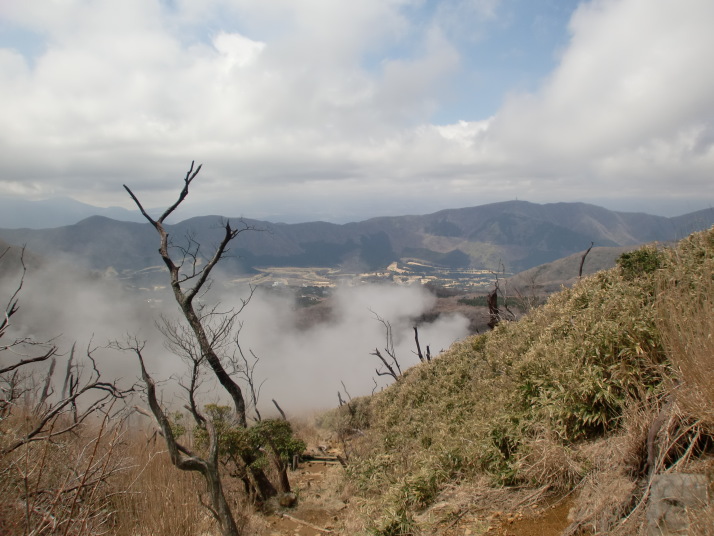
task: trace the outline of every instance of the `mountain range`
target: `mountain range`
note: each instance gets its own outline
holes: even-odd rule
[[[34,201],[10,198],[0,198],[0,228],[25,228],[40,229],[71,225],[81,220],[95,215],[99,215],[118,220],[139,222],[144,221],[138,210],[129,210],[119,207],[97,207],[65,197]]]
[[[187,245],[188,238],[202,245],[198,254],[207,256],[221,235],[221,223],[228,219],[234,227],[243,226],[252,229],[239,235],[222,267],[228,274],[250,274],[258,267],[301,266],[341,267],[346,270],[369,271],[381,269],[396,261],[422,262],[454,269],[465,268],[496,270],[516,273],[584,250],[592,244],[598,247],[630,246],[653,241],[672,241],[714,224],[714,209],[708,209],[672,218],[638,213],[617,212],[585,203],[536,204],[524,201],[510,201],[474,207],[444,210],[425,215],[382,217],[346,224],[319,222],[289,224],[205,215],[166,226],[175,246]],[[154,229],[147,223],[124,221],[93,215],[75,224],[42,229],[0,229],[0,239],[15,245],[25,244],[30,251],[49,258],[58,255],[66,255],[93,270],[113,269],[120,273],[135,272],[161,264],[157,252],[158,238]]]

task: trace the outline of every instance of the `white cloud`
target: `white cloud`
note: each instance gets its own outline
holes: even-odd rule
[[[707,21],[714,17],[714,5],[707,1],[663,2],[654,3],[641,0],[617,2],[607,0],[584,4],[575,14],[571,22],[572,39],[558,67],[537,95],[515,95],[505,106],[494,125],[497,135],[529,156],[542,153],[550,159],[570,161],[578,165],[626,151],[637,151],[656,140],[676,142],[682,132],[703,121],[711,121],[714,108],[710,96],[714,88],[714,72],[702,68],[714,43]]]
[[[224,70],[226,74],[230,73],[233,69],[247,66],[254,62],[260,53],[265,48],[265,43],[251,40],[239,34],[233,33],[220,32],[213,40],[214,47],[225,57]]]
[[[585,200],[624,180],[634,196],[656,182],[662,197],[683,193],[674,186],[674,177],[688,177],[702,199],[711,199],[712,136],[714,73],[706,64],[714,39],[707,22],[714,19],[714,6],[707,0],[657,1],[635,0],[583,2],[570,21],[571,38],[557,66],[535,93],[511,95],[492,118],[467,117],[451,125],[432,124],[434,113],[448,104],[468,49],[462,45],[498,25],[502,3],[496,0],[443,2],[430,13],[429,4],[375,0],[359,2],[196,0],[111,2],[107,0],[48,2],[10,2],[0,5],[0,17],[45,39],[40,53],[25,57],[20,50],[0,49],[0,100],[3,104],[4,127],[0,134],[0,192],[38,196],[67,195],[98,204],[130,204],[119,185],[125,181],[144,191],[148,205],[160,205],[171,199],[188,162],[195,157],[206,164],[202,187],[194,189],[194,204],[226,203],[238,208],[233,212],[302,212],[304,218],[321,211],[326,198],[337,207],[330,212],[360,214],[379,205],[414,212],[518,197],[538,201]]]
[[[414,321],[434,304],[435,298],[421,286],[358,285],[335,288],[332,300],[332,313],[327,321],[304,328],[297,328],[301,316],[310,315],[310,310],[298,308],[293,297],[258,290],[240,315],[240,344],[248,359],[251,351],[261,359],[255,370],[257,384],[265,381],[261,398],[265,410],[272,411],[271,399],[275,398],[290,413],[333,407],[337,402],[336,393],[343,381],[353,396],[370,394],[374,376],[381,386],[388,382],[373,372],[381,363],[369,353],[386,345],[384,326],[375,318],[373,311],[391,323],[396,354],[403,371],[417,363],[413,330]],[[20,311],[12,320],[7,339],[31,337],[37,340],[54,340],[64,361],[75,342],[80,360],[88,347],[95,348],[98,366],[107,381],[121,378],[125,386],[133,384],[139,376],[138,363],[132,353],[118,353],[105,349],[109,341],[124,341],[128,335],[147,342],[145,356],[149,370],[160,385],[166,404],[186,394],[177,384],[185,379],[188,371],[182,359],[167,349],[157,327],[166,319],[177,323],[182,317],[169,288],[152,295],[128,292],[115,280],[102,278],[83,269],[67,257],[44,267],[37,267],[32,259],[26,259],[29,268],[20,295]],[[444,316],[419,327],[422,350],[429,344],[434,356],[468,334],[468,320],[461,316]],[[249,292],[244,288],[223,285],[221,275],[215,272],[216,280],[208,294],[199,300],[208,304],[220,302],[219,310],[240,309]],[[11,296],[20,281],[20,267],[9,266],[0,279],[0,297]],[[202,403],[225,400],[224,391],[208,381],[202,390]],[[226,352],[235,350],[231,344]]]

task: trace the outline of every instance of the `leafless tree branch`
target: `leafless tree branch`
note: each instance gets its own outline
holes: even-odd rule
[[[580,264],[579,267],[579,271],[578,275],[579,279],[582,278],[582,275],[584,263],[587,256],[591,250],[594,245],[594,242],[591,242],[591,244],[589,248],[585,251],[581,258]]]
[[[174,246],[164,222],[186,198],[190,185],[201,169],[192,162],[177,200],[156,220],[150,217],[128,185],[124,187],[145,218],[159,234],[159,253],[169,272],[171,288],[183,317],[181,323],[164,318],[159,326],[165,337],[167,347],[184,359],[190,369],[187,380],[180,384],[188,395],[188,409],[199,426],[206,430],[208,441],[207,454],[203,457],[187,454],[187,449],[178,443],[173,435],[168,419],[157,399],[155,383],[147,371],[142,354],[143,346],[136,341],[124,347],[135,353],[139,361],[150,409],[157,421],[167,444],[173,464],[180,469],[202,472],[211,496],[209,509],[219,521],[225,536],[236,536],[237,529],[223,492],[220,478],[218,448],[219,437],[211,417],[202,415],[199,410],[196,396],[201,380],[201,370],[208,369],[229,395],[233,403],[234,419],[238,427],[247,428],[245,395],[235,376],[241,377],[247,381],[252,405],[256,406],[260,387],[253,384],[253,373],[257,357],[251,366],[233,334],[241,330],[237,319],[255,290],[250,288],[250,295],[239,307],[232,309],[222,308],[219,304],[209,307],[201,302],[210,288],[212,272],[221,259],[227,255],[230,243],[242,232],[256,229],[242,221],[240,227],[233,227],[228,219],[221,222],[221,237],[212,254],[206,257],[194,235],[188,233],[184,246]],[[245,450],[238,456],[258,488],[258,493],[266,499],[277,492],[259,467],[254,464],[258,454]],[[171,256],[178,252],[177,259]]]
[[[389,360],[383,356],[379,349],[377,347],[370,355],[376,356],[383,364],[386,367],[387,371],[376,370],[377,376],[391,376],[396,380],[403,374],[397,358],[394,346],[392,328],[391,323],[373,311],[371,311],[377,321],[381,322],[385,330],[386,345],[384,349],[385,353],[389,356]]]

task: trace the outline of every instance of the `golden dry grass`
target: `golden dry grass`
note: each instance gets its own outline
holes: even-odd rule
[[[714,433],[714,349],[714,258],[703,259],[701,272],[695,273],[687,270],[685,266],[680,266],[661,280],[659,287],[660,295],[657,303],[658,313],[658,325],[674,370],[673,387],[678,404],[688,414],[699,420]]]
[[[436,360],[410,369],[399,381],[367,401],[364,414],[369,416],[367,435],[354,443],[355,454],[348,469],[349,484],[363,502],[363,511],[370,531],[383,536],[419,533],[416,515],[447,487],[490,476],[491,484],[545,487],[562,492],[577,490],[580,495],[572,526],[594,530],[636,531],[642,520],[641,500],[650,443],[656,443],[654,470],[681,470],[691,466],[711,439],[714,392],[714,352],[712,348],[714,229],[690,237],[670,251],[647,246],[625,257],[619,267],[585,278],[572,288],[563,291],[518,322],[504,323],[492,332],[460,342]],[[667,418],[653,440],[647,438],[661,413]]]
[[[113,484],[117,492],[112,499],[114,528],[112,532],[118,536],[142,536],[174,534],[178,536],[186,536],[213,532],[213,521],[207,511],[200,505],[198,498],[203,488],[200,475],[180,471],[172,466],[161,438],[146,440],[143,434],[134,432],[130,442],[125,445],[122,454],[128,469]]]
[[[55,440],[32,443],[0,459],[0,535],[52,534],[78,536],[100,534],[110,534],[118,536],[189,536],[218,534],[217,525],[201,501],[207,502],[204,484],[200,475],[181,471],[172,466],[161,438],[151,438],[141,430],[117,427],[101,429],[94,425],[84,427],[76,434],[67,435]],[[247,534],[254,533],[254,528],[260,524],[233,479],[227,478],[226,483],[238,525]]]

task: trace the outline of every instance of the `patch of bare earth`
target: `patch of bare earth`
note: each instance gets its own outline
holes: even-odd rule
[[[526,510],[508,515],[494,516],[494,521],[499,523],[486,531],[503,536],[554,536],[562,534],[569,524],[569,514],[572,504],[569,500],[547,506],[536,506],[530,511]]]
[[[337,491],[337,483],[342,475],[342,468],[336,457],[338,453],[333,450],[324,451],[315,449],[308,454],[318,459],[301,463],[298,469],[290,473],[291,486],[298,499],[294,507],[286,508],[277,506],[275,510],[266,520],[266,526],[262,534],[266,536],[315,536],[329,534],[344,534],[339,529],[343,517],[347,509],[347,503],[342,500]]]
[[[535,490],[521,490],[495,489],[484,486],[458,486],[443,493],[439,501],[419,516],[420,525],[425,528],[424,533],[436,536],[560,536],[570,523],[568,515],[573,503],[571,497],[561,498],[549,495],[545,489]]]
[[[435,504],[417,517],[424,535],[445,536],[559,536],[570,524],[568,516],[573,504],[572,497],[560,498],[550,495],[544,490],[519,490],[495,489],[484,486],[458,486],[444,492]],[[264,520],[261,536],[319,536],[327,534],[346,536],[353,534],[344,527],[351,514],[349,503],[338,491],[343,469],[334,457],[337,451],[310,452],[323,460],[303,462],[296,471],[291,473],[291,484],[299,500],[293,508],[278,508]]]

